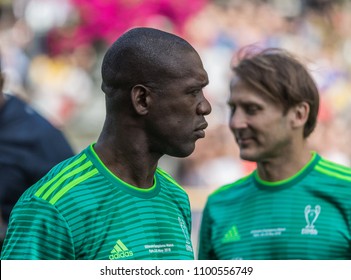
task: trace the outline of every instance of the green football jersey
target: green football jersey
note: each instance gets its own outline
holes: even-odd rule
[[[258,260],[289,259],[305,259],[324,260],[351,259],[351,169],[326,160],[314,152],[312,158],[308,164],[294,176],[285,180],[271,183],[261,180],[258,176],[257,171],[231,184],[223,186],[209,196],[204,210],[200,232],[199,259],[217,259],[221,260],[238,259]]]
[[[149,189],[140,189],[124,182],[111,173],[100,160],[91,145],[77,155],[57,165],[39,181],[25,192],[15,206],[11,214],[10,221],[1,256],[2,259],[59,259],[102,260],[126,260],[135,259],[142,260],[169,259],[190,260],[194,259],[193,249],[190,237],[191,225],[191,214],[188,196],[169,174],[158,168],[154,176],[154,185]]]

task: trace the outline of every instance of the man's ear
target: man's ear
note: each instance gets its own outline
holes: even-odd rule
[[[137,114],[141,115],[145,115],[147,114],[149,110],[150,96],[150,90],[146,87],[143,85],[138,84],[133,87],[131,91],[131,100],[134,108]]]
[[[292,110],[293,117],[292,120],[292,127],[295,128],[304,127],[308,119],[310,111],[310,105],[306,102],[301,102],[293,107]]]

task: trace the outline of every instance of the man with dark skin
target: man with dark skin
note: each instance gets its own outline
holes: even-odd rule
[[[210,113],[211,107],[203,93],[203,89],[208,83],[208,77],[198,54],[190,44],[178,36],[152,28],[135,28],[126,32],[109,48],[104,57],[102,65],[102,86],[106,99],[106,119],[98,140],[77,155],[58,165],[24,195],[14,209],[4,245],[1,259],[109,259],[113,260],[128,259],[194,259],[191,241],[191,215],[188,197],[185,192],[170,175],[158,167],[158,160],[165,154],[177,157],[186,157],[194,151],[196,140],[205,136],[204,129],[208,126],[204,116]]]
[[[151,186],[158,161],[164,154],[177,157],[185,157],[191,154],[195,147],[195,140],[204,137],[203,131],[207,126],[204,116],[210,113],[210,105],[203,96],[202,89],[208,82],[208,78],[197,53],[190,50],[188,45],[166,46],[165,52],[154,53],[150,46],[150,53],[147,59],[143,58],[142,50],[144,46],[141,40],[135,49],[119,53],[125,57],[125,63],[132,63],[128,71],[119,73],[119,77],[115,78],[113,67],[106,62],[116,54],[112,52],[107,53],[102,71],[104,78],[102,88],[106,94],[107,114],[103,130],[95,146],[95,150],[107,167],[127,182],[140,188],[147,188]],[[169,53],[173,47],[178,47],[179,51]],[[119,63],[120,70],[124,65]],[[124,95],[124,90],[130,91]],[[123,133],[124,137],[119,137]]]

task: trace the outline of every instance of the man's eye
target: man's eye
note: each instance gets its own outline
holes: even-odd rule
[[[257,113],[257,112],[259,108],[256,106],[251,105],[253,106],[248,106],[246,109],[247,113],[252,115],[253,114]]]
[[[233,115],[235,112],[236,108],[237,107],[233,105],[229,105],[231,115]]]
[[[201,91],[201,89],[196,89],[191,91],[190,90],[190,94],[195,96],[199,94]]]

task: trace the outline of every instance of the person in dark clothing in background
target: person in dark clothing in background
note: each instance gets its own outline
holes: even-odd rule
[[[3,93],[4,77],[0,66],[0,215],[0,250],[6,230],[12,208],[25,190],[40,179],[44,175],[55,165],[59,162],[73,155],[74,151],[62,132],[51,124],[28,104],[24,101],[14,95],[7,94]]]

